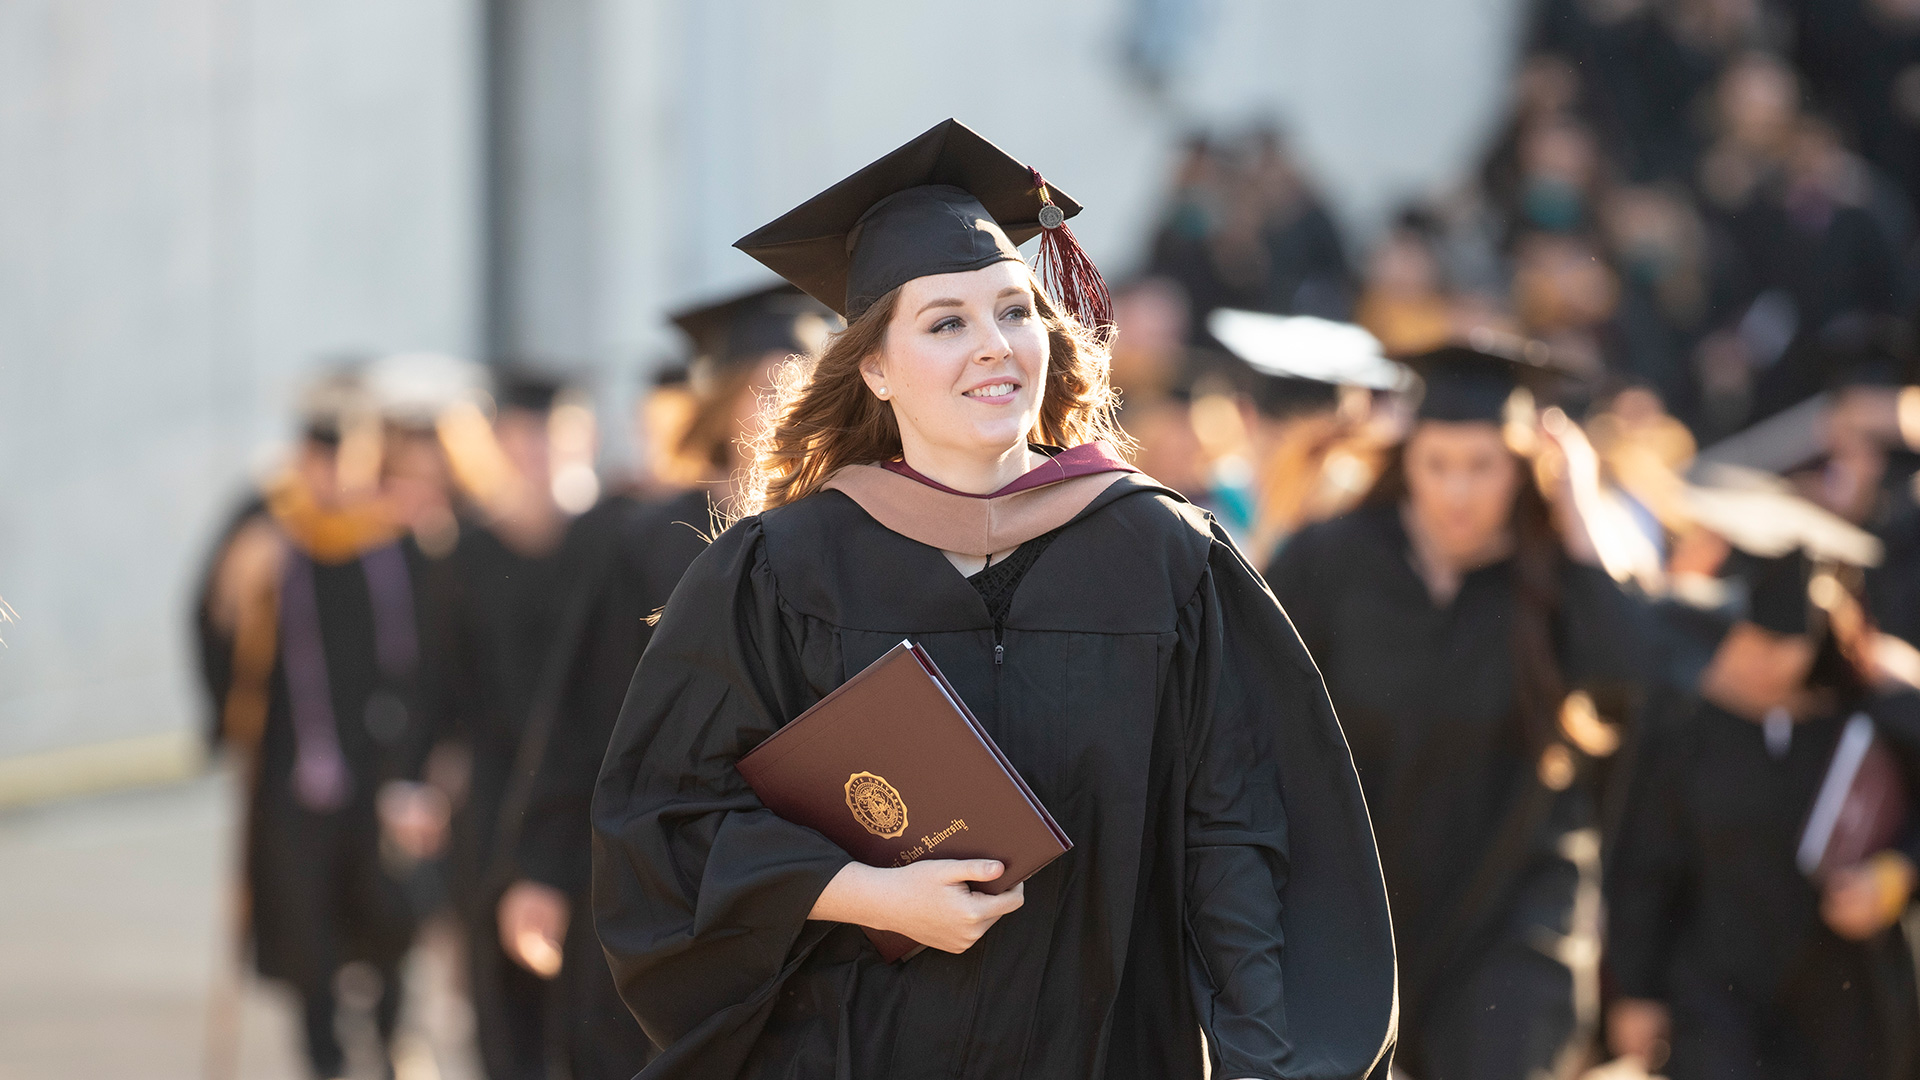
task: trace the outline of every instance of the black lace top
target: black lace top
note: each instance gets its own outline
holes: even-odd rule
[[[1057,530],[1034,538],[1022,544],[999,563],[991,563],[967,579],[980,594],[990,613],[997,633],[1004,625],[1010,609],[1013,596],[1020,582],[1057,535]]]

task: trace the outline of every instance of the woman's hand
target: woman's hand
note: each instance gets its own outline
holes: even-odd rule
[[[968,882],[996,880],[1005,870],[1001,863],[991,860],[925,860],[897,868],[877,868],[854,862],[842,868],[819,897],[808,917],[815,920],[851,923],[904,934],[929,947],[957,954],[969,948],[1001,917],[1023,906],[1024,883],[998,896],[973,891]]]
[[[1557,407],[1547,409],[1541,416],[1538,428],[1551,481],[1546,492],[1570,558],[1577,562],[1598,566],[1604,563],[1595,531],[1601,503],[1600,468],[1598,455],[1582,429]]]
[[[545,884],[523,879],[510,886],[503,895],[497,910],[498,929],[503,949],[514,961],[544,979],[554,978],[562,968],[564,942],[571,914],[571,904],[566,894]]]
[[[1607,1043],[1616,1055],[1635,1060],[1649,1072],[1663,1066],[1667,1058],[1671,1024],[1669,1009],[1664,1003],[1650,999],[1620,998],[1609,1008],[1606,1020]]]
[[[1912,895],[1916,878],[1915,866],[1907,857],[1897,852],[1880,852],[1860,865],[1839,870],[1830,877],[1823,891],[1821,910],[1824,921],[1839,937],[1856,941],[1867,940],[1898,921]]]

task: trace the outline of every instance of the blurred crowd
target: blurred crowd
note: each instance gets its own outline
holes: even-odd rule
[[[1407,205],[1362,246],[1342,226],[1281,133],[1268,127],[1193,136],[1181,146],[1143,267],[1116,282],[1112,373],[1141,470],[1213,511],[1272,582],[1329,680],[1371,800],[1402,941],[1403,1068],[1425,1080],[1577,1073],[1607,1058],[1684,1077],[1912,1077],[1920,1067],[1912,963],[1899,927],[1915,883],[1912,823],[1853,861],[1813,873],[1794,858],[1854,714],[1870,715],[1897,763],[1920,728],[1920,555],[1920,247],[1920,5],[1906,0],[1544,0],[1535,5],[1504,121],[1469,177]],[[591,928],[587,801],[648,621],[723,514],[763,397],[789,356],[817,349],[833,318],[793,289],[767,288],[683,312],[687,362],[662,368],[632,410],[632,472],[606,475],[593,403],[557,369],[413,353],[336,362],[303,398],[294,449],[220,529],[195,611],[214,733],[247,764],[246,941],[258,972],[297,989],[315,1076],[346,1075],[335,980],[350,961],[379,975],[372,1030],[392,1034],[402,957],[424,919],[460,925],[482,1059],[491,1078],[631,1076],[651,1052],[613,985]],[[1471,458],[1474,433],[1479,423],[1523,476],[1521,492],[1455,485],[1453,539],[1419,522],[1446,454]],[[1463,356],[1500,367],[1510,387],[1496,422],[1422,413],[1421,381]],[[1485,753],[1381,737],[1368,725],[1426,725],[1454,682],[1484,689]],[[1330,585],[1382,535],[1414,590],[1397,596],[1381,574]],[[1513,723],[1540,673],[1554,700],[1547,735]],[[1412,848],[1446,852],[1453,875],[1412,883]],[[1354,643],[1388,624],[1428,636],[1368,654]],[[1534,535],[1556,535],[1545,586],[1528,576]],[[1436,931],[1412,912],[1428,899],[1460,916]],[[1469,1017],[1520,996],[1490,1034]],[[1511,631],[1537,613],[1538,654]]]

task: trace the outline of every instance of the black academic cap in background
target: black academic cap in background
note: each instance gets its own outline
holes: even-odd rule
[[[791,284],[759,288],[681,310],[669,317],[691,341],[696,362],[727,368],[756,361],[770,353],[808,354],[820,345],[831,326],[832,312]]]
[[[535,412],[546,412],[553,409],[556,399],[568,386],[568,382],[556,373],[541,368],[518,364],[513,364],[495,370],[495,399],[499,410],[518,409]]]
[[[849,320],[856,319],[878,299],[916,277],[976,270],[1000,261],[1023,261],[1017,245],[1077,215],[1081,205],[1055,188],[1036,184],[1036,173],[966,126],[950,118],[740,240],[734,245]]]
[[[1569,383],[1571,375],[1551,364],[1544,344],[1488,333],[1476,333],[1466,343],[1450,344],[1406,360],[1425,383],[1417,415],[1421,420],[1503,423],[1509,401],[1517,390],[1525,389],[1538,399]]]

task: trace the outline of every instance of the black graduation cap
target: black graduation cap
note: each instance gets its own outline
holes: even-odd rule
[[[554,373],[533,367],[514,365],[499,370],[496,374],[495,402],[502,409],[514,408],[534,412],[546,412],[552,410],[556,399],[567,386],[566,381]]]
[[[669,317],[692,342],[696,361],[727,368],[758,359],[771,352],[806,354],[816,347],[829,328],[830,312],[793,285],[781,283],[685,309]]]
[[[655,367],[650,383],[652,388],[661,389],[684,387],[689,383],[690,373],[687,365],[677,362],[665,362]]]
[[[1537,397],[1570,379],[1570,374],[1550,364],[1545,345],[1491,334],[1477,334],[1466,343],[1448,345],[1406,360],[1424,379],[1424,391],[1417,413],[1418,419],[1454,422],[1504,422],[1507,405],[1517,389],[1526,389]]]
[[[916,277],[976,270],[1000,261],[1023,261],[1017,245],[1044,232],[1041,274],[1054,298],[1087,324],[1105,326],[1111,317],[1105,285],[1063,223],[1081,211],[1080,203],[1046,184],[1039,174],[956,120],[948,119],[734,244],[850,321],[856,319],[881,297]]]

